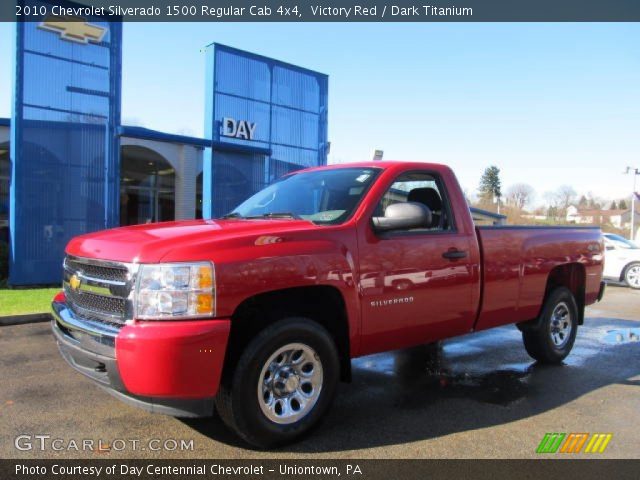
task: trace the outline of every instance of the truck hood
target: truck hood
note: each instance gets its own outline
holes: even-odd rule
[[[69,242],[66,249],[67,254],[83,257],[133,263],[156,263],[161,261],[171,252],[176,250],[187,251],[191,249],[201,252],[202,258],[210,258],[211,248],[226,242],[236,242],[238,247],[253,245],[257,239],[301,230],[318,229],[317,225],[305,220],[280,219],[252,220],[231,219],[227,220],[195,220],[159,223],[124,227],[101,231],[76,237]],[[184,258],[184,260],[195,260],[198,258]]]

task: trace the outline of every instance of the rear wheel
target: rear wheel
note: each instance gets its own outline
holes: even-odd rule
[[[287,318],[275,323],[264,330],[248,344],[241,356],[228,383],[223,382],[216,398],[217,409],[224,422],[249,444],[260,448],[267,448],[290,442],[312,429],[328,409],[333,398],[339,377],[339,362],[336,348],[331,335],[320,325],[306,318]]]
[[[624,274],[624,279],[627,286],[634,289],[640,289],[640,263],[634,263],[626,267]]]
[[[578,310],[575,300],[571,291],[564,287],[560,287],[553,290],[548,296],[544,304],[536,326],[523,330],[522,334],[525,348],[530,356],[541,363],[556,364],[561,362],[570,352],[575,341],[578,325]]]

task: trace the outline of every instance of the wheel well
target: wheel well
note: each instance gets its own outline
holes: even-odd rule
[[[562,286],[568,288],[572,293],[578,306],[579,324],[583,324],[584,319],[585,301],[586,275],[585,269],[583,265],[576,263],[571,263],[557,266],[552,269],[549,274],[545,290],[545,300],[553,289]]]
[[[338,289],[328,286],[309,286],[292,288],[268,292],[256,295],[245,300],[237,307],[231,319],[231,329],[225,359],[225,365],[223,373],[223,381],[231,381],[230,375],[233,369],[247,344],[262,330],[271,324],[285,317],[292,316],[301,316],[309,318],[325,327],[333,337],[338,351],[341,368],[341,380],[350,382],[351,376],[350,350],[348,317],[346,311],[344,300]]]
[[[633,260],[628,263],[622,268],[619,279],[621,282],[625,281],[625,275],[628,268],[632,265],[636,264],[640,264],[640,262],[636,260]]]

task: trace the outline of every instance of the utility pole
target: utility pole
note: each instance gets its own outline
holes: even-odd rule
[[[629,240],[634,241],[635,239],[635,211],[636,189],[636,179],[639,174],[640,176],[640,169],[627,166],[624,174],[633,174],[633,188],[631,202],[631,208],[630,215],[631,227]]]

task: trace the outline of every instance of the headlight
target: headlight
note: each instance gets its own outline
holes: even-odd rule
[[[210,317],[215,316],[215,280],[213,263],[208,262],[199,262],[195,263],[181,263],[141,265],[138,272],[138,278],[135,294],[135,317],[139,319],[178,319]]]

